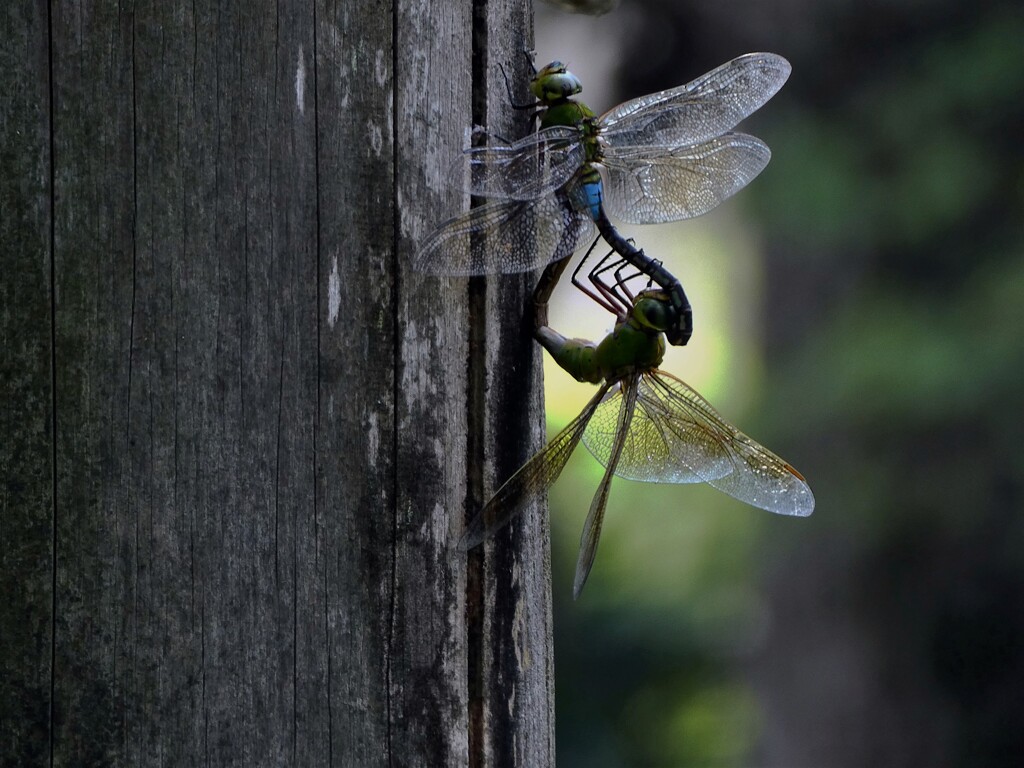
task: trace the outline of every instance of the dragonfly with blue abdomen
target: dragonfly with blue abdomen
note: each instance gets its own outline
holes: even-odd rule
[[[630,223],[660,223],[700,216],[737,192],[762,171],[771,157],[768,147],[757,138],[730,130],[772,97],[787,80],[791,67],[785,59],[772,53],[751,53],[735,59],[685,85],[628,101],[598,117],[583,103],[573,98],[583,90],[580,82],[560,61],[549,64],[536,73],[530,84],[541,117],[539,131],[512,143],[477,131],[486,144],[468,148],[453,170],[453,185],[491,200],[443,223],[423,241],[413,260],[421,271],[462,276],[530,271],[567,257],[599,230],[614,248],[625,240],[611,226],[605,210]],[[669,282],[679,283],[658,263],[636,249],[622,254],[666,289],[678,316],[684,307]],[[689,334],[682,319],[668,329],[671,343],[684,343]]]

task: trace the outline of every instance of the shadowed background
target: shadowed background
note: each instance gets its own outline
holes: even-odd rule
[[[1024,269],[1024,11],[1015,3],[910,2],[866,3],[851,0],[703,3],[624,0],[616,11],[596,19],[537,6],[537,62],[562,59],[585,85],[582,97],[598,114],[624,99],[678,85],[748,50],[786,55],[794,72],[780,94],[740,127],[771,146],[773,162],[748,188],[705,218],[659,227],[622,227],[682,280],[694,305],[696,332],[688,348],[673,351],[663,366],[701,391],[732,423],[791,462],[808,478],[818,503],[811,519],[781,519],[701,486],[654,486],[615,480],[595,569],[579,602],[570,600],[578,536],[601,469],[582,448],[551,494],[555,604],[558,754],[560,765],[835,766],[1002,766],[1024,755],[1021,709],[1024,674],[1022,456]],[[553,298],[551,325],[568,334],[597,339],[610,329],[610,317],[563,284]],[[593,393],[549,364],[546,370],[549,429],[561,428]]]

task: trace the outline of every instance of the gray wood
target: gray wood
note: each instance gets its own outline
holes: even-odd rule
[[[515,766],[555,764],[554,723],[550,705],[554,698],[551,612],[549,598],[550,570],[549,535],[546,506],[534,505],[485,549],[482,609],[482,764]],[[533,319],[530,298],[539,275],[533,274],[488,280],[480,319],[488,325],[483,369],[486,381],[484,445],[505,447],[485,463],[483,501],[545,442],[544,422],[534,414],[543,413],[541,348],[532,341]],[[532,128],[532,121],[522,112],[511,108],[500,63],[516,85],[515,103],[528,103],[531,97],[526,86],[531,73],[523,51],[532,46],[532,37],[524,40],[518,31],[533,28],[531,6],[523,3],[497,9],[487,6],[485,58],[477,63],[477,77],[485,82],[487,95],[485,114],[475,116],[502,135],[521,135]],[[521,308],[519,312],[508,312],[509,304]]]
[[[0,16],[0,236],[0,597],[0,764],[38,766],[49,758],[52,618],[53,478],[50,282],[49,78],[46,46],[47,15],[44,2],[11,2]]]
[[[53,702],[53,755],[56,765],[108,763],[122,752],[138,719],[127,707],[137,708],[136,690],[148,688],[145,668],[136,672],[134,652],[150,624],[143,621],[146,591],[137,589],[148,562],[139,558],[139,542],[146,538],[143,514],[130,494],[140,430],[138,404],[130,402],[130,367],[133,351],[133,290],[136,284],[133,226],[132,19],[109,6],[87,7],[51,3],[52,130],[54,187],[53,256],[55,309],[56,499]]]
[[[393,622],[398,581],[395,562],[396,539],[395,388],[395,306],[399,289],[394,283],[395,253],[394,163],[392,29],[389,4],[316,3],[319,209],[318,303],[320,368],[317,417],[317,521],[321,531],[319,556],[324,584],[316,599],[325,616],[308,627],[317,633],[307,641],[324,661],[326,735],[334,758],[342,765],[380,765],[391,756],[391,660],[395,629]]]
[[[444,594],[427,606],[418,596],[398,594],[398,626],[420,626],[420,641],[399,649],[397,680],[423,679],[423,685],[397,691],[398,706],[414,712],[424,698],[438,703],[401,735],[403,740],[422,743],[454,717],[456,738],[432,755],[429,765],[458,764],[466,758],[474,765],[551,765],[554,760],[549,573],[546,527],[533,509],[494,546],[469,554],[469,584],[462,563],[451,558],[450,549],[462,526],[443,510],[403,502],[422,493],[423,466],[442,486],[428,495],[447,494],[447,509],[476,512],[492,491],[544,442],[538,359],[523,313],[535,276],[466,281],[426,281],[402,267],[402,317],[425,319],[402,327],[401,382],[399,431],[419,436],[399,442],[399,510],[408,509],[408,518],[398,523],[416,534],[412,540],[401,536],[396,570],[410,580],[423,571],[446,570],[444,581],[459,586],[455,600]],[[398,96],[398,168],[421,169],[398,177],[402,265],[416,244],[460,199],[441,183],[471,123],[484,122],[504,134],[530,129],[526,117],[513,118],[497,63],[524,74],[524,31],[533,27],[528,2],[508,2],[478,6],[473,17],[456,3],[446,10],[455,18],[443,23],[425,16],[399,16],[408,36],[396,39]],[[477,56],[469,35],[453,40],[438,34],[444,28],[471,29],[477,40]],[[435,668],[452,683],[447,690],[436,688]],[[424,655],[423,638],[429,638],[435,651]],[[461,315],[471,326],[453,323]],[[425,159],[418,147],[430,148]]]
[[[521,0],[479,6],[326,2],[196,4],[152,1],[133,5],[53,3],[16,3],[4,39],[4,142],[2,366],[6,444],[0,447],[4,593],[18,596],[0,609],[0,745],[22,765],[40,764],[52,752],[55,765],[381,765],[547,765],[554,757],[546,523],[539,509],[470,559],[453,549],[465,517],[542,442],[539,360],[522,313],[535,276],[469,281],[426,279],[406,267],[419,237],[465,202],[442,179],[475,113],[503,132],[527,129],[508,109],[496,62],[521,66],[529,9]]]

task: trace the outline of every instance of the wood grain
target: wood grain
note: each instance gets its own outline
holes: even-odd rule
[[[9,4],[0,15],[0,224],[0,548],[0,702],[0,764],[40,765],[49,760],[54,518],[51,278],[51,209],[49,71],[46,3],[20,0]]]
[[[419,238],[467,202],[444,184],[477,104],[504,134],[528,127],[511,113],[495,63],[526,65],[520,53],[532,22],[523,0],[487,4],[296,2],[41,3],[15,2],[5,17],[2,179],[3,413],[0,579],[8,600],[0,609],[0,743],[17,764],[102,765],[546,765],[554,762],[547,527],[539,508],[479,554],[474,567],[454,549],[464,518],[543,441],[539,359],[523,317],[534,275],[473,282],[425,278],[406,266]]]

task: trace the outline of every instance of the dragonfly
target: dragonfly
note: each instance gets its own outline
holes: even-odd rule
[[[730,130],[769,100],[783,86],[792,68],[783,57],[768,52],[743,55],[684,85],[627,101],[598,117],[587,105],[573,97],[582,92],[582,83],[560,61],[552,62],[536,72],[530,83],[540,118],[539,130],[513,143],[479,130],[473,136],[484,145],[467,148],[450,175],[451,185],[490,200],[442,223],[420,245],[413,264],[420,271],[461,276],[532,271],[568,257],[599,231],[613,247],[625,241],[613,228],[608,212],[629,223],[648,224],[686,219],[706,213],[744,187],[764,169],[772,153],[759,138]],[[679,320],[667,329],[670,343],[685,344],[691,329],[683,319],[684,302],[673,276],[659,263],[636,248],[621,254],[667,291]]]
[[[805,516],[812,514],[815,499],[805,478],[791,465],[728,423],[699,393],[674,375],[658,368],[666,350],[663,332],[673,314],[665,292],[651,287],[634,294],[626,285],[633,276],[622,277],[624,259],[611,260],[613,250],[589,274],[601,305],[616,308],[616,323],[613,331],[598,343],[566,338],[546,325],[537,325],[535,335],[560,366],[580,381],[598,384],[598,390],[575,419],[506,481],[471,521],[459,543],[464,551],[476,546],[512,520],[528,501],[535,499],[553,486],[580,441],[606,469],[591,504],[582,533],[573,587],[574,599],[579,597],[593,566],[613,476],[648,482],[677,483],[705,483],[748,504],[777,514]],[[543,323],[547,299],[563,265],[552,265],[544,274],[535,291],[536,315]],[[614,284],[606,281],[611,271],[617,276]]]

